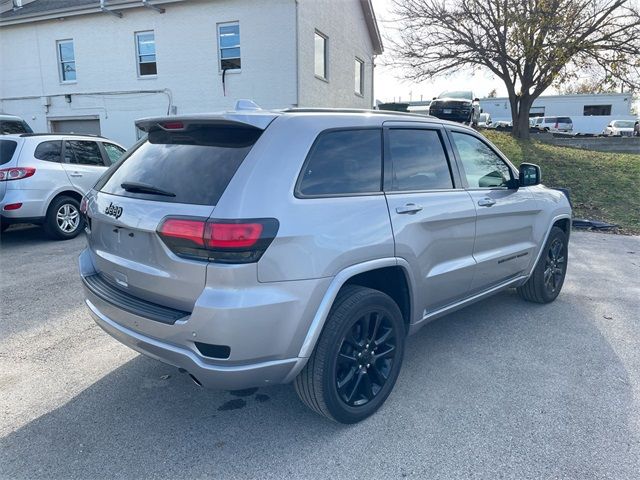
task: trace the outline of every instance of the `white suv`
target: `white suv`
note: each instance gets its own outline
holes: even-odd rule
[[[571,133],[573,130],[573,125],[571,117],[537,117],[533,126],[540,131],[543,131],[555,133],[559,132],[564,133]]]
[[[72,239],[83,229],[83,220],[80,214],[80,203],[83,195],[90,190],[105,170],[123,155],[125,149],[120,145],[101,137],[86,135],[62,134],[22,134],[0,136],[0,225],[3,232],[10,224],[21,223],[43,224],[47,234],[54,239]]]

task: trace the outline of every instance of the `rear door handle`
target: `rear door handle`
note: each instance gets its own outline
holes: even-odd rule
[[[83,175],[81,173],[77,172],[74,172],[70,173],[70,176],[73,177],[82,177]]]
[[[494,206],[493,205],[497,202],[493,199],[489,198],[485,198],[481,199],[477,202],[479,206],[488,207]]]
[[[396,208],[396,212],[399,214],[413,214],[418,212],[422,210],[424,208],[421,206],[416,204],[410,203],[407,204],[403,206],[397,207]]]

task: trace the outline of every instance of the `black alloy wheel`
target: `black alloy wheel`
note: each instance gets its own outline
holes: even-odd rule
[[[556,299],[562,288],[566,275],[568,263],[568,240],[567,235],[561,228],[554,226],[551,230],[538,262],[531,275],[524,285],[517,288],[519,295],[523,298],[528,301],[539,303],[549,303]]]
[[[566,270],[566,257],[564,253],[563,242],[558,238],[554,238],[551,244],[547,250],[546,260],[544,270],[544,285],[549,295],[555,294],[562,284]]]
[[[404,319],[397,303],[388,295],[378,290],[356,285],[348,285],[343,287],[335,300],[312,354],[305,366],[295,379],[294,386],[302,402],[317,413],[338,422],[348,424],[359,422],[376,412],[386,400],[395,385],[402,363],[406,335]]]
[[[390,375],[397,350],[396,344],[398,335],[391,320],[387,317],[384,311],[374,310],[356,320],[343,338],[337,357],[335,373],[336,388],[341,399],[348,405],[354,407],[361,406],[369,402],[382,390]]]

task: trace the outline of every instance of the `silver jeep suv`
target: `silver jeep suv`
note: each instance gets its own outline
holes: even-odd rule
[[[358,422],[375,412],[390,394],[400,371],[406,338],[432,320],[502,290],[515,287],[526,300],[542,303],[552,302],[560,292],[566,271],[571,209],[565,194],[541,185],[539,167],[523,163],[518,171],[489,141],[468,127],[424,116],[386,112],[302,109],[281,111],[243,110],[218,114],[146,119],[136,124],[149,135],[106,173],[81,204],[86,217],[88,246],[78,259],[87,305],[96,322],[113,337],[141,353],[180,368],[201,385],[228,390],[293,382],[302,401],[316,412],[342,423]]]

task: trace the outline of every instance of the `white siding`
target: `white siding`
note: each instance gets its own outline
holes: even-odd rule
[[[281,108],[297,104],[295,29],[295,4],[293,0],[271,0],[267,2],[248,0],[192,0],[187,3],[165,5],[166,13],[160,14],[146,8],[127,9],[121,19],[105,14],[93,14],[3,27],[0,31],[2,38],[0,49],[0,86],[1,110],[24,117],[36,131],[49,131],[49,119],[99,115],[102,134],[129,146],[135,141],[134,120],[141,117],[167,114],[170,98],[180,114],[232,108],[237,98],[251,98],[265,108]],[[227,94],[223,96],[221,76],[218,66],[216,23],[240,21],[242,65],[242,72],[226,72]],[[155,30],[158,76],[153,78],[139,78],[137,74],[134,32]],[[77,70],[77,83],[61,85],[58,74],[56,40],[73,38]],[[51,105],[46,113],[41,97],[50,97]],[[77,95],[92,92],[112,92],[108,95]],[[73,94],[71,104],[65,100],[64,94]],[[150,90],[159,90],[163,93],[143,93]],[[9,100],[32,96],[36,98]],[[140,92],[117,94],[113,92]]]
[[[301,107],[322,107],[371,108],[373,104],[372,82],[373,70],[373,48],[359,0],[300,0],[298,5],[299,79],[299,103]],[[317,29],[328,37],[328,57],[327,82],[315,77],[314,70],[314,34]],[[355,95],[355,60],[356,56],[365,62],[364,75],[364,96]]]

